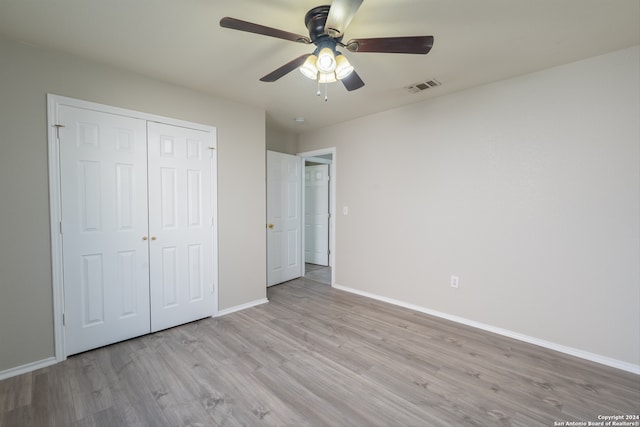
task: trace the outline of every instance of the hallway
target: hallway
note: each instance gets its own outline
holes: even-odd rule
[[[318,265],[314,264],[306,263],[305,266],[305,275],[304,277],[326,285],[331,285],[331,267]]]

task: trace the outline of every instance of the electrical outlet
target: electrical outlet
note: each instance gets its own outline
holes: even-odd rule
[[[452,275],[450,279],[450,286],[453,288],[459,288],[459,278],[458,276],[454,276]]]

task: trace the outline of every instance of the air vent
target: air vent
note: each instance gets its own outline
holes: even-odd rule
[[[411,93],[416,93],[435,87],[440,86],[441,84],[438,80],[434,79],[430,79],[423,82],[416,83],[406,87],[406,90],[410,92]]]

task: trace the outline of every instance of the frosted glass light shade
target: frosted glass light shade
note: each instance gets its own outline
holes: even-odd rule
[[[318,70],[316,66],[317,61],[317,57],[314,55],[310,55],[299,69],[302,74],[309,79],[316,80],[318,75]]]
[[[350,63],[344,55],[339,53],[336,57],[336,64],[335,72],[337,79],[341,80],[346,77],[354,71],[354,67]]]
[[[316,65],[318,70],[322,73],[330,73],[334,71],[336,67],[336,59],[333,50],[329,48],[325,47],[320,50],[317,61]]]
[[[332,83],[337,81],[335,72],[326,73],[320,72],[318,76],[318,82],[321,83]]]

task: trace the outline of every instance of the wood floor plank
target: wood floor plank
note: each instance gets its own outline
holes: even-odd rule
[[[31,373],[22,375],[7,379],[7,380],[0,382],[0,413],[4,411],[11,411],[17,408],[29,405],[31,403],[33,378]]]
[[[115,426],[119,426],[126,425],[126,421],[119,410],[113,407],[112,407],[99,411],[85,418],[83,418],[74,423],[74,427],[92,427]]]
[[[303,278],[268,289],[269,303],[214,319],[206,319],[71,357],[65,362],[0,382],[0,426],[232,426],[528,426],[550,426],[559,421],[598,421],[597,415],[640,414],[640,376],[550,350],[352,294]]]
[[[81,420],[103,411],[112,407],[111,391],[107,384],[102,367],[97,365],[96,354],[99,352],[89,352],[80,355],[69,363],[70,372],[69,381],[70,387],[73,395],[76,419]]]

